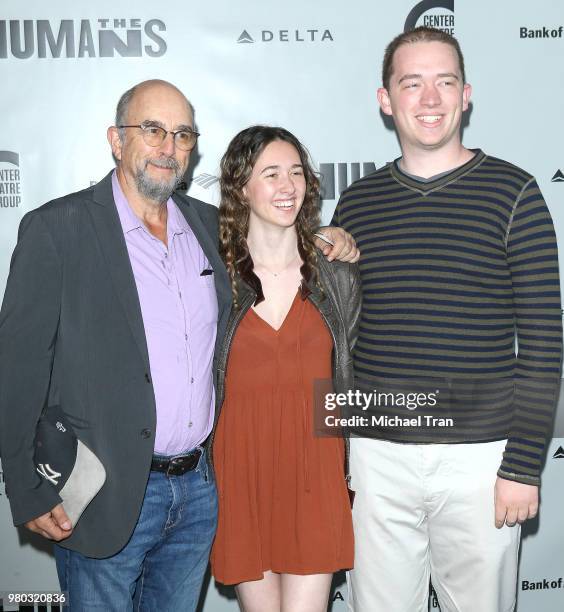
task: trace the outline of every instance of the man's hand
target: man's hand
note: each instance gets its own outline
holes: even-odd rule
[[[508,480],[498,477],[496,481],[494,497],[495,503],[495,525],[498,529],[502,527],[504,523],[510,527],[514,526],[517,522],[521,524],[527,519],[535,517],[538,511],[538,487],[535,485],[529,485]]]
[[[326,237],[332,245],[317,237],[315,241],[316,246],[321,250],[329,262],[335,259],[345,262],[354,263],[358,261],[360,253],[352,236],[340,227],[327,226],[320,229],[318,233]]]
[[[60,541],[69,537],[72,533],[72,526],[71,522],[63,508],[62,504],[58,504],[51,511],[32,520],[26,523],[25,526],[32,531],[39,534],[48,539]]]

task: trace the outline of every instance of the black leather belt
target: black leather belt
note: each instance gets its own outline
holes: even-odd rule
[[[196,468],[202,453],[201,449],[197,449],[189,454],[172,458],[168,458],[152,457],[151,471],[163,472],[170,476],[171,475],[181,475]]]

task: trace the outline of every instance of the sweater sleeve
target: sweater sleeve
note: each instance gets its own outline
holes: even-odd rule
[[[514,389],[514,406],[511,430],[498,475],[507,479],[528,484],[540,485],[540,474],[543,458],[550,435],[559,384],[562,352],[562,324],[557,246],[554,228],[547,206],[535,180],[531,179],[524,187],[516,203],[508,229],[506,247],[513,288],[514,314],[518,346],[517,350]]]
[[[335,209],[331,220],[330,222],[330,226],[341,227],[340,216],[340,215],[342,196],[341,196]]]

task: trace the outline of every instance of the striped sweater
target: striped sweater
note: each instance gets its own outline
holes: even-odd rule
[[[382,428],[374,436],[402,442],[475,442],[509,438],[498,475],[508,479],[531,484],[539,484],[542,459],[551,428],[561,361],[562,332],[556,239],[549,212],[534,177],[515,166],[477,150],[475,157],[459,168],[424,183],[402,173],[394,162],[359,180],[343,192],[331,223],[350,231],[361,251],[360,267],[363,291],[363,307],[354,360],[356,378],[367,380],[389,379],[403,380],[436,377],[460,383],[457,393],[467,401],[458,401],[459,421],[463,426],[437,437],[420,429]]]

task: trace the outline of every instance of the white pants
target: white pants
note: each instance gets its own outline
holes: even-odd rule
[[[351,441],[351,485],[356,494],[353,511],[355,538],[355,567],[347,576],[349,595],[348,609],[357,612],[426,612],[430,577],[437,594],[442,612],[510,612],[515,606],[520,526],[496,529],[494,525],[494,486],[506,441],[470,444],[402,444],[354,437]]]

